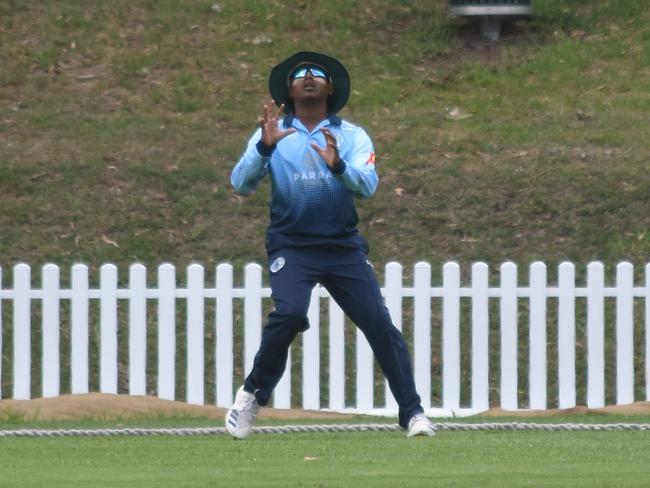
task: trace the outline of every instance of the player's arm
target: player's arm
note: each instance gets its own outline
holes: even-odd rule
[[[271,155],[261,143],[262,129],[258,128],[250,139],[244,153],[232,172],[231,177],[231,183],[236,191],[243,194],[249,193],[255,190],[261,180],[269,172],[269,164]]]
[[[335,138],[328,129],[322,129],[326,140],[326,148],[319,148],[316,144],[311,145],[325,160],[332,173],[350,190],[360,197],[368,198],[375,193],[378,183],[378,178],[374,165],[374,151],[371,140],[365,132],[360,130],[353,144],[353,148],[347,161],[340,158]]]
[[[279,141],[295,132],[294,127],[284,130],[280,128],[280,118],[283,113],[284,105],[278,107],[271,101],[265,104],[261,115],[258,120],[260,124],[260,128],[253,135],[249,141],[246,151],[234,169],[231,176],[231,182],[236,191],[240,193],[250,193],[256,188],[260,181],[269,171],[270,159]]]

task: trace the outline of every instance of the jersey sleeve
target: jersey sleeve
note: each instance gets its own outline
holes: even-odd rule
[[[255,190],[261,180],[269,171],[269,167],[270,157],[261,156],[256,146],[261,138],[261,128],[258,128],[248,142],[246,150],[233,170],[231,176],[231,184],[237,192],[243,194],[250,193]]]
[[[359,129],[358,133],[355,136],[353,147],[351,154],[345,162],[345,168],[343,172],[337,176],[344,184],[349,189],[362,198],[368,198],[372,196],[376,190],[378,183],[378,178],[375,168],[375,158],[373,145],[371,139],[363,130]]]

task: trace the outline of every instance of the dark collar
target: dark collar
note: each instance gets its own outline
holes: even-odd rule
[[[283,125],[284,129],[292,127],[293,121],[295,119],[295,115],[293,112],[289,112],[283,120]],[[342,124],[342,120],[337,115],[333,114],[329,114],[328,118],[330,123],[330,124],[339,126]]]

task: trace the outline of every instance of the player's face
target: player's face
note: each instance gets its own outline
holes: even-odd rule
[[[322,68],[305,66],[297,69],[292,75],[289,90],[289,96],[295,100],[316,100],[325,99],[333,93],[333,88],[329,80],[328,74]]]

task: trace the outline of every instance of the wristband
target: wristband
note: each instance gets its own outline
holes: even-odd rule
[[[347,164],[344,160],[340,160],[340,163],[336,166],[332,168],[330,168],[330,170],[334,175],[338,176],[344,173],[347,167]]]
[[[257,150],[260,155],[264,157],[270,157],[276,148],[276,144],[270,146],[266,145],[260,138],[260,140],[256,145]]]

